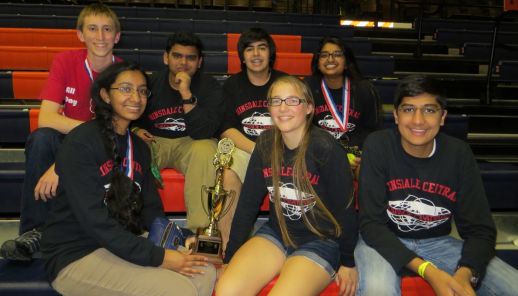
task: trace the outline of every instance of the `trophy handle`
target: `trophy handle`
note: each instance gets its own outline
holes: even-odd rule
[[[205,206],[205,203],[203,198],[204,194],[208,193],[208,191],[209,191],[205,185],[202,185],[200,199],[201,197],[201,203],[205,213],[209,216],[210,216],[210,214]]]
[[[218,220],[227,213],[230,209],[234,201],[235,197],[235,192],[234,190],[230,190],[229,195],[229,197],[228,197],[230,200],[227,207],[227,205],[225,205],[226,209],[218,216]]]

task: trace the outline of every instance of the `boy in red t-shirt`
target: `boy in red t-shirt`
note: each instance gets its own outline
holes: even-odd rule
[[[113,47],[120,39],[120,23],[114,12],[106,6],[99,4],[93,4],[83,9],[78,18],[77,31],[78,37],[88,48],[63,52],[55,57],[45,86],[40,95],[41,104],[38,122],[39,128],[30,134],[27,141],[25,150],[26,160],[26,173],[22,192],[21,211],[21,217],[19,231],[20,237],[5,242],[0,249],[0,257],[16,260],[30,260],[33,253],[38,252],[40,247],[41,232],[48,214],[52,206],[52,199],[56,194],[59,179],[54,170],[54,163],[57,152],[65,136],[74,128],[83,122],[94,118],[93,105],[90,96],[90,87],[101,71],[108,66],[119,61],[113,54]],[[62,107],[64,112],[59,114]]]

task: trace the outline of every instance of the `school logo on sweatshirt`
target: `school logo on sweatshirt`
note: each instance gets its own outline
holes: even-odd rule
[[[186,126],[183,118],[176,119],[174,118],[168,118],[162,123],[155,123],[155,127],[159,129],[163,129],[173,131],[178,131],[182,132],[186,130]]]
[[[272,126],[271,119],[271,115],[268,113],[264,113],[254,112],[251,117],[246,118],[241,121],[243,127],[246,134],[252,136],[259,136],[262,132],[271,128]]]
[[[318,123],[320,127],[327,131],[336,139],[340,139],[340,138],[344,133],[353,131],[355,128],[355,124],[348,122],[346,131],[342,131],[332,115],[326,115],[323,120],[319,120]]]
[[[316,202],[313,195],[305,192],[300,192],[294,184],[290,183],[283,184],[285,183],[280,182],[280,187],[279,189],[281,204],[284,210],[284,215],[292,220],[299,220],[302,215],[302,211],[307,212],[315,206]],[[269,185],[268,190],[270,194],[270,201],[274,202],[274,187]],[[303,205],[301,208],[297,195],[299,195]]]
[[[437,206],[430,200],[423,198],[419,198],[413,195],[408,195],[405,200],[393,201],[389,201],[389,205],[387,209],[387,214],[394,223],[398,225],[398,229],[403,232],[417,231],[429,229],[440,225],[448,220],[451,216],[451,212],[445,208]]]

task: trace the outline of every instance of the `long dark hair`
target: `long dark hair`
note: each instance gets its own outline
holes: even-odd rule
[[[113,107],[102,99],[101,90],[103,89],[109,92],[110,87],[116,80],[121,73],[128,71],[140,71],[147,80],[146,75],[135,62],[122,62],[110,66],[103,71],[94,82],[91,88],[91,97],[95,104],[95,119],[101,131],[103,140],[107,155],[113,162],[113,169],[114,173],[111,181],[111,185],[106,196],[105,200],[110,216],[114,218],[128,230],[137,235],[143,234],[143,226],[140,218],[140,214],[143,204],[140,194],[140,188],[133,180],[126,176],[121,169],[122,161],[121,153],[116,140],[116,136],[114,128],[114,111]]]

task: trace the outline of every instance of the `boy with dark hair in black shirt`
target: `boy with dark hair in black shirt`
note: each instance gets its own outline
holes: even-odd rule
[[[194,231],[199,227],[208,224],[207,216],[202,207],[200,200],[201,185],[211,186],[215,183],[214,174],[213,158],[216,153],[216,142],[212,139],[223,118],[224,110],[223,92],[220,83],[211,76],[206,74],[199,70],[202,62],[202,42],[194,33],[186,31],[177,31],[168,40],[164,57],[164,63],[169,66],[149,77],[149,88],[152,93],[143,116],[131,130],[135,133],[149,145],[156,140],[155,149],[159,169],[168,168],[175,168],[185,176],[184,196],[187,212],[187,222],[186,227]]]
[[[518,287],[513,283],[518,277],[518,272],[495,256],[496,229],[492,219],[481,178],[472,152],[466,143],[438,132],[446,117],[446,96],[439,83],[432,78],[422,75],[412,75],[402,80],[396,92],[393,112],[398,128],[391,130],[384,130],[373,133],[367,138],[363,147],[363,158],[359,189],[360,230],[361,236],[355,254],[360,275],[359,295],[400,295],[400,276],[417,273],[429,283],[437,295],[475,295],[475,288],[478,295],[518,295]],[[452,215],[462,241],[450,236]]]
[[[223,86],[224,90],[226,109],[225,117],[219,131],[221,138],[229,138],[234,141],[236,148],[233,153],[234,164],[230,170],[226,170],[224,187],[228,189],[234,189],[238,198],[252,151],[255,146],[255,141],[262,132],[271,128],[271,120],[267,104],[267,92],[271,85],[277,78],[288,74],[273,69],[276,57],[276,48],[273,39],[263,28],[250,28],[240,36],[237,47],[238,53],[241,63],[242,71],[230,77]],[[232,221],[234,209],[220,220],[220,226],[229,225],[223,229],[229,228]],[[223,230],[224,243],[225,245],[229,234]],[[236,200],[233,207],[237,206]]]

